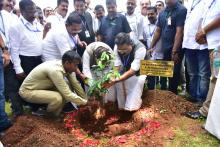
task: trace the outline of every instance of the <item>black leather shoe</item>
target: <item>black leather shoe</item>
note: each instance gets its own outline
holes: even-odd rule
[[[194,119],[199,119],[206,118],[206,117],[202,115],[199,111],[195,112],[185,112],[184,115],[189,118]]]

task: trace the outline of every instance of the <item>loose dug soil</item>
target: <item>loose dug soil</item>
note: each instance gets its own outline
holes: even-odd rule
[[[16,147],[45,147],[49,146],[60,147],[81,146],[79,147],[90,146],[143,146],[155,147],[164,146],[164,141],[171,140],[175,137],[174,134],[173,129],[179,125],[181,114],[187,110],[197,110],[198,108],[192,104],[186,101],[181,97],[177,96],[170,92],[164,91],[149,91],[144,93],[143,98],[143,103],[142,108],[138,111],[133,113],[129,113],[118,111],[111,106],[107,108],[105,116],[97,120],[93,116],[97,107],[88,106],[83,108],[77,112],[66,115],[64,122],[43,118],[31,116],[23,116],[18,118],[13,126],[6,133],[1,139],[2,143],[7,147],[11,146]],[[192,130],[202,131],[198,129],[198,124],[192,121],[190,128]]]

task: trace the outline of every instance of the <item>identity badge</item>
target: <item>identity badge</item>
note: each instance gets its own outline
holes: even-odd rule
[[[90,36],[90,34],[88,30],[85,31],[86,38],[89,38]]]
[[[168,17],[167,21],[167,25],[170,26],[171,26],[172,22],[171,24],[171,17]]]

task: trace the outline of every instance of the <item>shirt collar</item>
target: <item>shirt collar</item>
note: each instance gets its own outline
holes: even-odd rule
[[[67,73],[64,68],[62,62],[62,60],[57,60],[57,65],[61,68],[61,72],[65,75],[67,75]]]
[[[178,8],[180,4],[178,3],[180,2],[176,2],[177,3],[173,6],[171,7],[167,7],[166,6],[165,11],[171,11]]]
[[[58,18],[59,19],[64,19],[60,14],[56,12],[55,14]]]
[[[20,18],[20,20],[21,18],[25,26],[26,25],[37,25],[38,22],[36,18],[33,22],[33,24],[32,24],[29,22],[21,15]]]
[[[112,18],[114,19],[119,17],[119,13],[115,13],[117,14]],[[107,17],[110,21],[111,20],[113,19],[110,19],[109,15],[107,15]]]

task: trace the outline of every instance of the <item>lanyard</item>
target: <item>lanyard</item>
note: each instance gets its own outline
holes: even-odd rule
[[[151,38],[153,36],[156,29],[156,27],[154,27],[154,29],[151,33],[151,31],[150,27],[151,29],[150,25],[150,23],[148,26],[149,30],[149,34]]]
[[[205,16],[203,20],[203,23],[206,21],[207,15],[212,6],[216,0],[212,0],[211,4],[209,6],[207,11],[206,12]]]
[[[207,8],[210,9],[216,0],[213,0],[209,7]]]
[[[5,28],[3,19],[1,11],[0,14],[2,23],[2,27],[4,28],[0,28],[0,30],[5,36]],[[3,29],[3,30],[2,31],[2,29]]]
[[[172,16],[172,10],[168,12],[167,13],[166,18],[168,18]]]
[[[132,53],[129,53],[129,56],[128,56],[126,61],[124,55],[123,58],[123,65],[125,68],[128,64],[129,58],[130,60],[130,54]]]
[[[72,46],[73,48],[76,47],[77,42],[76,39],[77,38],[75,38],[71,35],[69,33],[69,37],[71,41],[73,44],[71,44],[75,46]]]
[[[37,28],[37,24],[36,26],[36,30],[33,30],[29,28],[27,24],[24,23],[23,19],[20,19],[23,24],[26,28],[27,29],[32,32],[42,32]]]
[[[195,0],[193,0],[193,2],[190,10],[190,12],[193,11],[195,7],[201,2],[201,0],[197,1],[197,3],[195,3]],[[194,3],[195,3],[195,4]]]

